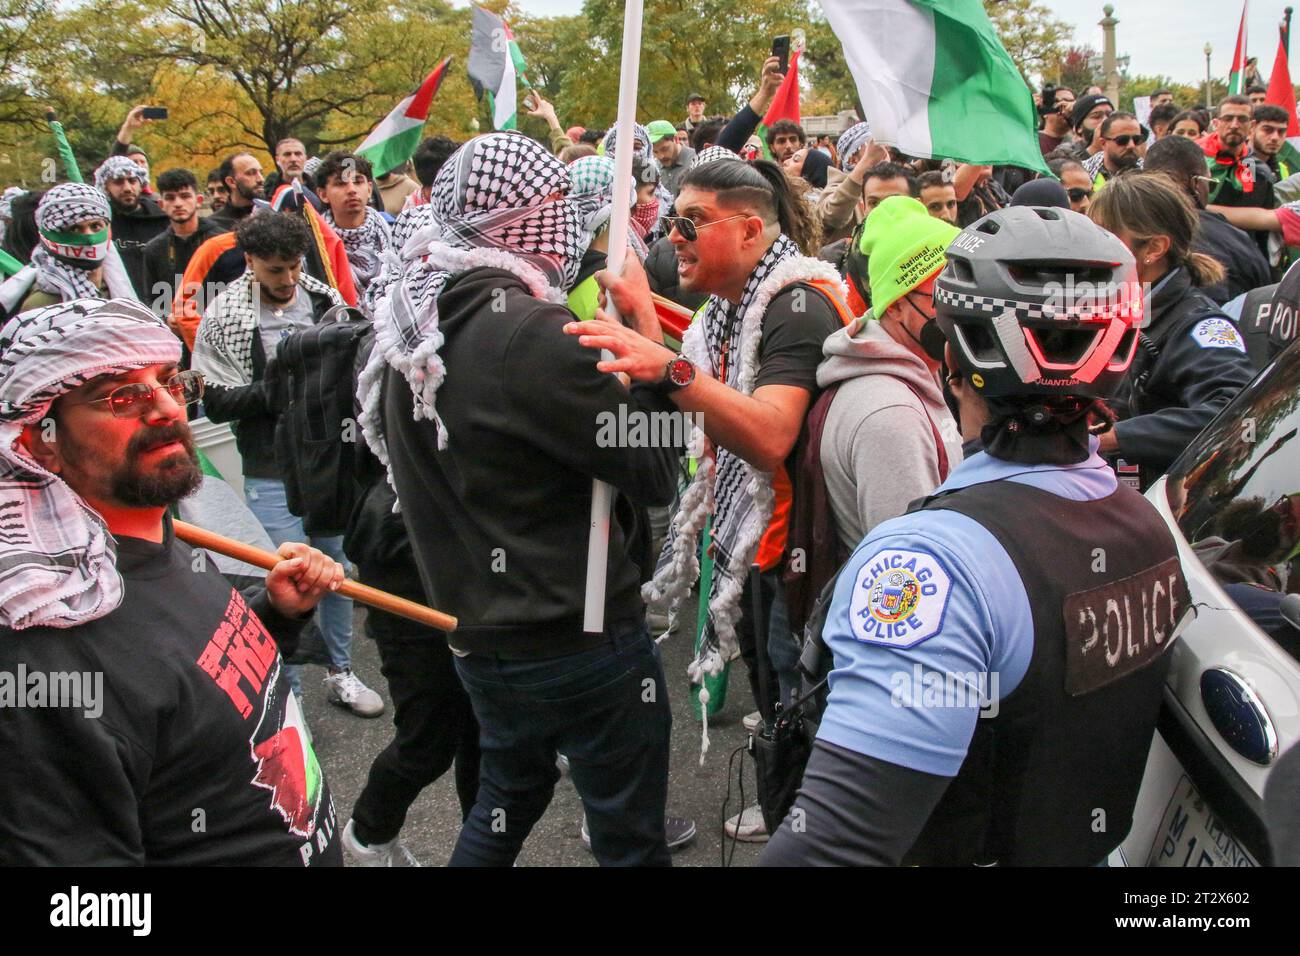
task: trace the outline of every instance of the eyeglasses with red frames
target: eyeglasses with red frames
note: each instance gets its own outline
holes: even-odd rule
[[[166,389],[178,404],[187,405],[200,401],[204,392],[204,378],[202,373],[194,370],[187,370],[175,374],[159,386],[151,386],[145,383],[131,383],[115,388],[105,397],[75,404],[91,405],[105,403],[113,416],[117,418],[128,418],[139,415],[154,404],[158,389]]]

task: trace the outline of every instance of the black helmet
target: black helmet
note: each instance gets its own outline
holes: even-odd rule
[[[988,214],[964,230],[947,249],[947,263],[933,286],[936,321],[953,348],[959,370],[978,392],[986,397],[1071,395],[1103,399],[1112,393],[1132,363],[1142,316],[1142,297],[1133,256],[1120,239],[1079,213],[1056,208],[1008,207]]]

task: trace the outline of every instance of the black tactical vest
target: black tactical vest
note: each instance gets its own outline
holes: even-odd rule
[[[1174,630],[1191,603],[1173,537],[1154,508],[1124,483],[1105,499],[1078,502],[1012,481],[995,481],[927,498],[920,510],[953,510],[981,524],[1002,544],[1020,574],[1033,611],[1034,645],[1028,670],[1014,691],[1001,700],[996,716],[981,716],[960,770],[904,863],[937,865],[1097,865],[1128,833],[1160,705]]]

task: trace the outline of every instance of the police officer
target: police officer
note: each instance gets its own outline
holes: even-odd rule
[[[1138,466],[1143,490],[1164,473],[1200,430],[1253,378],[1255,372],[1236,324],[1196,287],[1222,282],[1224,267],[1210,257],[1191,251],[1198,223],[1195,213],[1173,181],[1163,174],[1143,173],[1117,178],[1091,202],[1089,217],[1121,239],[1136,259],[1138,280],[1151,288],[1136,356],[1116,395],[1115,406],[1122,420],[1101,438],[1101,452]]]
[[[1300,259],[1288,268],[1280,283],[1262,286],[1247,292],[1242,298],[1239,326],[1245,340],[1248,353],[1256,370],[1260,370],[1296,339],[1300,333]]]
[[[947,338],[946,357],[965,432],[981,431],[987,450],[964,461],[934,494],[871,531],[840,573],[822,634],[834,657],[828,700],[799,795],[759,862],[765,865],[962,864],[1096,865],[1122,841],[1128,830],[1153,733],[1175,630],[1190,602],[1173,538],[1154,508],[1119,480],[1098,454],[1087,424],[1126,371],[1135,339],[1134,260],[1119,240],[1070,210],[1013,207],[991,213],[955,238],[933,292],[937,324]],[[1106,305],[1070,303],[1054,282],[1103,280],[1115,293]]]

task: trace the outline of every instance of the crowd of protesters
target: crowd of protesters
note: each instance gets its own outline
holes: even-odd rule
[[[1046,176],[1024,168],[911,157],[875,140],[867,120],[816,139],[790,119],[759,127],[783,79],[776,56],[762,63],[754,96],[734,115],[710,116],[703,95],[689,95],[684,114],[635,125],[628,144],[532,94],[530,114],[547,122],[546,144],[514,132],[423,140],[408,163],[386,170],[347,150],[316,156],[299,137],[273,143],[274,169],[240,150],[211,170],[155,169],[131,137],[147,122],[135,107],[90,181],[4,192],[3,248],[15,265],[0,291],[0,417],[5,475],[26,489],[0,529],[0,579],[15,578],[0,619],[0,663],[79,670],[119,649],[138,669],[112,665],[114,720],[94,729],[55,727],[36,711],[0,716],[0,745],[64,799],[41,805],[8,776],[0,786],[0,862],[331,863],[386,865],[410,856],[399,839],[407,811],[422,789],[453,767],[464,822],[451,863],[509,866],[567,770],[584,804],[583,837],[601,864],[663,864],[695,835],[695,823],[669,815],[669,698],[641,691],[666,679],[654,638],[679,627],[705,552],[711,560],[695,686],[742,658],[758,710],[745,721],[755,731],[799,698],[802,637],[817,595],[865,539],[946,482],[964,461],[1087,463],[1145,490],[1281,346],[1251,313],[1300,245],[1300,174],[1283,158],[1288,112],[1250,96],[1228,96],[1213,111],[1181,106],[1161,90],[1145,123],[1098,91],[1048,86],[1036,95]],[[1042,232],[1042,260],[1068,259],[1061,235],[1133,260],[1133,278],[1151,290],[1143,343],[1105,413],[1050,405],[1027,431],[1059,429],[1062,450],[1028,452],[1002,424],[1032,413],[976,396],[936,315],[953,239],[989,220],[1032,241],[1026,208],[1061,228]],[[203,483],[185,409],[231,427],[242,461],[244,504],[282,561],[262,585],[232,593],[216,572],[191,576],[169,510]],[[332,701],[364,718],[392,709],[395,727],[347,821],[337,820],[299,703],[304,664],[320,664]],[[946,780],[961,765],[911,758],[851,724],[849,679],[832,696],[812,768],[851,776],[876,757]],[[448,634],[372,608],[363,619],[379,650],[383,679],[352,670],[354,603],[335,591],[345,575],[458,617]],[[583,629],[592,479],[614,486],[602,632]],[[621,415],[680,416],[687,425],[666,445],[600,441],[595,424]],[[725,821],[730,838],[765,842],[781,820],[755,805]],[[765,862],[825,862],[826,847],[802,842],[786,823]],[[625,272],[606,272],[613,209],[631,210]],[[855,833],[867,860],[898,860],[911,844]],[[661,311],[694,316],[678,349],[664,343]],[[217,827],[193,832],[184,808],[202,805]],[[790,555],[822,548],[792,586]],[[916,781],[891,783],[898,806],[935,806],[907,797]],[[616,181],[615,157],[633,150],[633,181]]]

